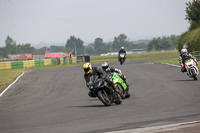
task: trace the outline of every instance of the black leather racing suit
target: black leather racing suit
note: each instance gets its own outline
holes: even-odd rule
[[[108,80],[106,78],[107,75],[105,71],[100,68],[96,67],[92,67],[92,73],[88,74],[84,74],[85,82],[86,80],[86,86],[87,84],[90,80],[90,77],[93,75],[99,75],[97,76],[101,79],[105,79],[108,84],[114,89],[115,89],[114,84]],[[97,97],[90,91],[89,91],[88,95],[91,97]]]
[[[125,59],[126,57],[126,51],[124,49],[120,49],[120,51],[118,53],[118,58],[120,58],[120,54],[123,53],[125,54]]]

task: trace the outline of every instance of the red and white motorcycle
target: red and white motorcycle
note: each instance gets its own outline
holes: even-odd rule
[[[191,58],[190,59],[185,61],[185,67],[187,71],[187,75],[192,78],[194,78],[194,80],[197,80],[198,78],[199,71],[195,61]]]

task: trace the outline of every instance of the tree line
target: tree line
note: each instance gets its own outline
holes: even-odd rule
[[[39,49],[34,48],[31,44],[27,43],[28,44],[18,44],[17,46],[16,41],[14,41],[9,35],[6,39],[5,43],[5,47],[0,48],[0,58],[7,58],[9,54],[10,55],[17,54],[25,54],[29,53],[36,54],[43,54],[48,51],[49,52],[68,52],[66,53],[72,52],[73,54],[82,55],[86,55],[84,54],[90,55],[94,55],[105,54],[109,52],[118,52],[121,47],[123,46],[128,51],[130,51],[134,49],[142,49],[148,51],[154,51],[169,50],[176,49],[177,47],[177,42],[180,36],[172,35],[169,37],[164,37],[166,36],[155,38],[151,40],[146,40],[130,41],[128,37],[124,34],[120,34],[119,36],[115,37],[113,42],[106,42],[101,38],[96,38],[93,43],[88,44],[88,47],[85,49],[83,40],[74,36],[69,36],[71,37],[67,40],[65,45],[61,46],[57,46],[53,45],[48,48],[49,47],[43,47]]]
[[[177,44],[179,37],[178,35],[172,35],[168,37],[162,36],[164,37],[153,38],[152,40],[148,40],[130,41],[128,38],[125,34],[120,34],[119,36],[115,37],[113,42],[107,42],[109,43],[104,42],[102,38],[96,38],[93,43],[89,44],[90,47],[90,45],[94,47],[95,48],[89,47],[84,51],[83,45],[83,41],[79,38],[74,37],[76,36],[71,36],[69,40],[67,42],[65,46],[66,47],[73,50],[76,44],[76,47],[78,55],[85,55],[83,54],[94,55],[105,54],[109,52],[118,52],[123,45],[127,51],[131,51],[134,49],[142,49],[148,51],[153,51],[172,50],[177,49]]]
[[[189,20],[190,25],[189,29],[185,33],[181,34],[180,38],[178,42],[178,47],[179,53],[183,47],[184,44],[187,44],[188,46],[188,48],[187,48],[189,52],[200,51],[200,0],[193,0],[193,1],[186,3],[186,16],[185,18],[188,22]]]

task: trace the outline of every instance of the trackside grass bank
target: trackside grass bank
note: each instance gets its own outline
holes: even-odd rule
[[[151,52],[143,53],[131,54],[127,54],[127,56],[126,61],[135,60],[141,60],[148,59],[161,58],[174,57],[178,57],[179,55],[178,51],[166,51],[164,52]],[[106,61],[107,62],[118,62],[118,55],[112,55],[108,56],[91,56],[91,63],[101,63]]]
[[[51,69],[63,67],[67,67],[72,66],[81,65],[84,63],[75,63],[71,64],[65,64],[57,65],[45,66],[37,67],[26,69],[14,69],[4,70],[0,70],[0,93],[4,87],[16,79],[22,72],[30,70],[43,69]],[[127,57],[126,61],[135,60],[139,60],[150,59],[159,58],[176,57],[179,55],[178,51],[167,51],[163,52],[154,52],[142,53],[132,54],[128,54]],[[104,62],[118,62],[118,56],[116,55],[111,55],[107,56],[92,56],[91,55],[90,60],[92,64],[96,64]]]
[[[159,60],[148,62],[149,63],[167,63],[177,65],[181,65],[179,63],[179,59],[177,58],[173,58],[173,59]],[[200,61],[197,61],[199,65]],[[200,66],[198,65],[199,70],[200,68]]]
[[[0,78],[1,76],[0,81],[0,91],[1,93],[1,89],[8,84],[15,80],[16,78],[17,77],[22,73],[27,70],[23,69],[25,70],[21,69],[11,69],[9,70],[1,70],[0,73]]]

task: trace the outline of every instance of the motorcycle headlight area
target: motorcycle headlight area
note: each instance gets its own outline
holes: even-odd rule
[[[104,86],[104,82],[101,80],[99,80],[98,85],[98,87]]]
[[[118,78],[117,78],[112,82],[117,83],[118,82]]]

